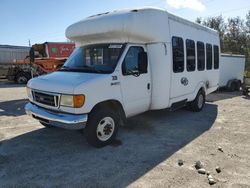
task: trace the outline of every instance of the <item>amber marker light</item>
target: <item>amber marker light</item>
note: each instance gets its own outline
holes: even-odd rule
[[[74,108],[81,108],[84,104],[85,100],[85,96],[83,95],[74,95],[73,98],[73,102]]]

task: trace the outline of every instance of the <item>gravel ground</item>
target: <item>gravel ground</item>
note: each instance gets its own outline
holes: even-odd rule
[[[92,148],[87,144],[83,135],[78,131],[69,131],[56,128],[48,129],[44,128],[36,121],[25,115],[23,107],[27,101],[25,87],[0,81],[0,187],[111,187],[234,187],[250,187],[250,98],[244,97],[238,92],[231,93],[223,92],[208,95],[208,101],[203,111],[199,113],[194,113],[183,109],[173,112],[165,110],[148,112],[129,120],[126,127],[120,129],[116,143],[101,149]],[[209,171],[217,183],[209,186],[207,175],[199,174],[193,165],[199,160],[202,162],[206,171]],[[218,174],[215,169],[218,165],[222,171]],[[178,160],[183,160],[184,165],[178,166]],[[222,151],[217,150],[220,146]]]

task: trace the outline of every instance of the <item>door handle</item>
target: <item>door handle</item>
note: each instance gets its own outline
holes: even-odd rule
[[[150,90],[150,83],[147,84],[147,89]]]

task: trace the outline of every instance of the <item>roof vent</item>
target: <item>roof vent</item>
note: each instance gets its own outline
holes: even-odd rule
[[[138,12],[138,10],[136,9],[132,10],[130,11],[132,12]]]
[[[89,18],[103,15],[109,14],[109,12],[104,12],[106,13],[102,13],[95,15],[89,16]]]

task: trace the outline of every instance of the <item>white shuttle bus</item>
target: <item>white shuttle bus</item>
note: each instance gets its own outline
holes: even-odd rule
[[[85,129],[86,138],[88,143],[96,147],[101,147],[111,143],[115,137],[120,125],[124,124],[126,118],[142,113],[149,110],[169,109],[173,110],[188,105],[195,112],[201,111],[204,105],[206,95],[218,89],[219,73],[219,59],[220,55],[219,36],[217,32],[169,13],[164,10],[152,8],[143,8],[141,9],[117,11],[91,16],[68,27],[66,31],[67,38],[75,42],[77,47],[65,64],[59,71],[30,80],[27,85],[27,91],[30,102],[25,107],[26,113],[39,121],[46,127],[54,126],[69,129]]]

